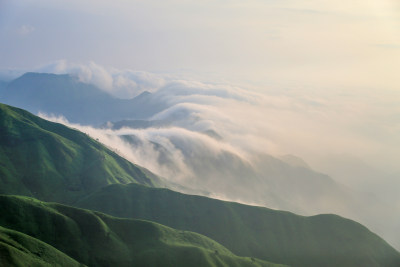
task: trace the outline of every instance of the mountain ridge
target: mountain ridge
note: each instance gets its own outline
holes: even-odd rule
[[[361,225],[350,220],[331,215],[305,217],[282,211],[275,211],[260,207],[254,207],[196,196],[187,195],[164,189],[153,188],[163,181],[149,172],[125,160],[85,134],[60,124],[46,121],[24,110],[0,104],[0,190],[4,194],[20,194],[63,203],[99,211],[123,218],[137,217],[166,225],[180,230],[197,232],[215,240],[236,254],[287,264],[297,267],[322,266],[396,266],[400,265],[400,254],[379,237]],[[19,213],[18,208],[6,210],[6,205],[0,205],[1,211],[0,221],[9,216],[22,216],[21,223],[31,221],[30,214],[36,210],[31,206]],[[57,222],[46,225],[55,233],[59,233],[54,228]],[[7,228],[17,226],[10,223],[0,225]],[[63,242],[69,242],[62,232]],[[82,244],[77,243],[75,249],[79,249]],[[98,220],[93,218],[92,223],[98,224]],[[41,203],[31,199],[27,202]],[[82,175],[70,175],[78,172]],[[25,230],[26,235],[32,233]],[[88,219],[87,224],[92,224]]]
[[[394,266],[400,265],[400,254],[382,239],[357,222],[335,215],[318,215],[309,217],[297,215],[289,212],[212,199],[200,196],[188,195],[161,188],[151,188],[135,184],[121,185],[116,184],[105,187],[81,200],[74,205],[84,208],[100,211],[114,216],[150,220],[178,229],[194,231],[210,237],[225,246],[237,255],[245,255],[298,267],[321,266]]]
[[[123,158],[83,133],[60,124],[46,121],[23,110],[0,104],[0,154],[0,193],[19,194],[38,197],[43,200],[60,201],[66,203],[71,203],[78,198],[105,185],[112,183],[123,183],[136,182],[151,185],[160,185],[164,183],[160,178]]]
[[[131,99],[123,99],[117,98],[102,90],[93,85],[80,82],[78,78],[65,74],[36,73],[28,72],[10,82],[3,88],[0,100],[3,103],[25,109],[35,114],[41,112],[58,116],[63,116],[71,122],[89,124],[101,124],[108,121],[122,120],[128,118],[142,119],[151,116],[156,111],[165,106],[152,99],[150,92],[144,92],[137,96]]]
[[[200,234],[184,231],[180,231],[149,221],[116,218],[101,213],[72,207],[55,203],[49,203],[26,197],[0,195],[0,202],[3,212],[0,218],[0,226],[18,231],[40,240],[56,248],[70,257],[89,266],[185,266],[192,265],[208,267],[216,266],[283,267],[283,265],[277,265],[260,260],[241,257],[236,256],[220,244]],[[58,237],[58,234],[63,234],[63,238]]]

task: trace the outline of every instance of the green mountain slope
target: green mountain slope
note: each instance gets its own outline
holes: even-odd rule
[[[24,240],[16,238],[15,230],[40,240],[54,247],[78,261],[89,266],[210,266],[263,266],[268,267],[279,266],[256,259],[237,257],[224,247],[209,238],[195,233],[184,231],[178,231],[152,222],[128,219],[120,219],[103,214],[53,203],[42,202],[32,198],[0,195],[0,205],[1,209],[0,226],[12,229],[13,238],[8,238],[10,231],[6,232],[6,238],[2,238],[4,231],[0,233],[0,241],[5,240],[15,248],[27,246],[25,240],[30,238],[23,234]],[[74,266],[66,262],[59,261],[61,266]],[[47,255],[47,251],[43,250],[39,253]],[[12,244],[8,239],[13,239]],[[4,257],[2,252],[0,257]]]
[[[49,122],[20,109],[0,104],[0,193],[33,196],[42,200],[49,200],[58,202],[71,203],[77,199],[103,186],[114,183],[139,183],[147,185],[153,185],[160,182],[155,176],[124,159],[83,133],[56,123]]]
[[[100,211],[119,217],[151,220],[177,229],[197,232],[215,240],[237,255],[254,257],[295,266],[400,266],[400,254],[380,238],[358,223],[333,215],[322,215],[310,217],[297,216],[291,213],[244,205],[177,193],[169,190],[150,188],[163,182],[148,171],[132,164],[89,137],[85,134],[56,123],[52,123],[19,109],[0,104],[0,194],[15,194],[33,196],[42,200],[49,200]],[[136,263],[155,265],[165,261],[171,266],[192,264],[194,259],[205,266],[252,266],[256,263],[248,259],[238,258],[217,243],[196,234],[176,231],[153,223],[112,218],[105,215],[54,204],[48,204],[27,198],[3,197],[4,203],[0,203],[0,226],[24,233],[42,241],[80,262],[92,266],[118,266]],[[20,256],[34,263],[35,259],[30,256],[35,253],[34,246],[27,247],[26,242],[19,245],[27,249],[24,255],[3,244],[4,255],[15,261]],[[11,239],[8,234],[3,240]],[[146,233],[144,237],[139,234]]]
[[[69,266],[73,267],[84,266],[68,256],[49,245],[39,240],[19,232],[0,227],[0,266],[15,266],[19,267],[32,266]]]
[[[309,217],[300,216],[287,212],[273,210],[265,208],[248,206],[236,203],[220,201],[204,197],[187,195],[164,189],[151,188],[134,184],[126,185],[110,185],[80,201],[76,205],[86,208],[101,211],[118,217],[135,218],[150,220],[178,229],[193,231],[207,236],[217,241],[238,255],[244,255],[295,266],[352,266],[391,266],[396,267],[400,266],[400,254],[383,240],[360,224],[350,220],[334,215],[321,215]]]

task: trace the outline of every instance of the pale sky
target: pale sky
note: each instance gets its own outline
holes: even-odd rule
[[[58,66],[60,62],[72,62],[76,64],[89,64],[101,74],[107,73],[100,66],[111,68],[177,75],[186,79],[225,82],[284,96],[306,104],[301,111],[291,110],[295,115],[299,112],[310,121],[310,128],[293,124],[297,119],[290,120],[283,127],[291,126],[304,132],[304,138],[298,139],[301,131],[287,131],[287,140],[292,140],[287,149],[302,156],[312,147],[313,140],[324,140],[325,144],[312,148],[326,152],[336,139],[342,142],[336,148],[344,153],[357,151],[360,156],[368,156],[369,162],[378,162],[381,167],[399,170],[397,162],[400,144],[400,78],[400,2],[396,0],[363,0],[341,1],[315,0],[209,0],[197,1],[175,0],[67,0],[0,0],[0,70],[47,70],[49,66]],[[351,145],[358,142],[367,145],[365,151],[356,149]],[[98,79],[96,85],[101,86],[104,81],[113,82],[109,79]]]
[[[248,1],[226,0],[187,1],[183,0],[132,0],[99,1],[91,0],[0,0],[0,69],[17,68],[31,68],[61,59],[76,62],[93,61],[101,65],[154,72],[191,74],[231,81],[245,81],[264,85],[273,84],[336,87],[372,87],[380,90],[384,88],[396,89],[400,84],[397,73],[400,68],[400,2],[393,0],[357,0],[350,1],[304,0],[252,0]]]

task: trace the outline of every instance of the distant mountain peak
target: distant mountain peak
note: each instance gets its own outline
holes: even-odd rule
[[[150,96],[152,95],[152,93],[148,91],[144,91],[137,96],[134,98],[140,98]]]
[[[1,93],[0,102],[25,109],[36,114],[40,112],[48,114],[62,115],[71,122],[84,124],[99,125],[108,121],[117,121],[128,118],[133,119],[144,119],[153,115],[163,109],[165,105],[153,100],[151,92],[145,91],[133,99],[119,99],[104,91],[94,85],[81,82],[78,78],[67,74],[58,74],[27,72],[18,78],[10,82],[5,88],[1,89]]]
[[[285,155],[280,157],[281,160],[290,165],[293,167],[300,167],[308,169],[312,169],[311,168],[302,158],[295,156],[291,154],[287,154]]]

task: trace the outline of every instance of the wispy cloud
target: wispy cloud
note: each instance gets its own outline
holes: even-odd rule
[[[25,36],[30,34],[34,32],[35,31],[35,27],[31,25],[23,25],[18,28],[17,28],[16,32],[21,36]]]

